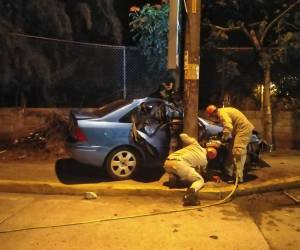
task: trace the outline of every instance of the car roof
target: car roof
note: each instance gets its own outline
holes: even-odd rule
[[[133,100],[129,100],[119,99],[114,101],[104,105],[105,106],[102,106],[93,112],[97,117],[102,117],[114,111],[131,103],[132,101]]]
[[[118,120],[129,112],[131,111],[139,105],[144,102],[165,102],[163,99],[150,97],[146,97],[144,98],[136,99],[122,100],[124,99],[117,100],[106,105],[102,107],[95,111],[95,114],[100,115],[97,117],[101,119],[99,120],[112,121],[116,121]]]

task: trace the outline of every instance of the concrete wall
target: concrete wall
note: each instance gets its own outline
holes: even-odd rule
[[[61,114],[67,121],[70,108],[50,109],[37,109],[5,108],[0,108],[0,143],[9,143],[20,137],[25,136],[43,126],[45,122],[45,117],[49,114],[53,112]],[[273,112],[274,128],[274,144],[277,149],[300,149],[300,111],[295,112]],[[259,132],[262,132],[261,113],[260,111],[245,111],[243,112],[254,125]],[[91,111],[94,109],[82,109],[87,111]]]
[[[300,149],[300,111],[289,112],[291,111],[273,111],[273,141],[275,148],[280,149]],[[262,121],[262,115],[260,111],[244,111],[244,113],[254,125],[257,130],[262,133],[263,129],[261,119]]]

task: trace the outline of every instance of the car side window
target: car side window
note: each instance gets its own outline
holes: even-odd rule
[[[119,119],[119,122],[122,123],[131,123],[132,121],[132,115],[136,113],[138,109],[139,108],[135,108]]]
[[[166,122],[166,111],[165,104],[162,102],[146,102],[142,103],[137,107],[122,117],[119,121],[121,123],[132,123],[133,116],[136,123],[137,129],[141,129],[150,124],[155,124],[157,125],[162,124]]]
[[[154,120],[159,123],[164,123],[166,120],[166,111],[165,104],[162,102],[147,102],[149,103],[144,103],[144,107],[143,108],[145,113],[148,117],[149,118]]]
[[[165,104],[161,102],[146,102],[144,103],[143,103],[139,106],[137,111],[133,114],[135,123],[137,129],[142,131],[151,136],[156,131],[158,127],[166,122],[165,115]]]

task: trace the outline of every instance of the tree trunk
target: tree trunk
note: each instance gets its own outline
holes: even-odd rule
[[[184,132],[193,137],[198,139],[198,123],[197,121],[198,117],[199,89],[200,47],[200,36],[201,4],[201,0],[186,0],[187,9],[187,13],[185,35],[184,69],[184,115]]]
[[[273,131],[272,117],[271,100],[271,95],[270,91],[271,83],[271,62],[267,59],[263,59],[264,82],[263,101],[263,116],[264,136],[266,141],[273,147],[273,137],[272,139]]]
[[[250,32],[249,33],[244,29],[246,34],[249,34],[249,35],[254,46],[257,50],[259,53],[260,58],[260,62],[261,62],[264,75],[264,79],[263,102],[263,119],[262,117],[263,124],[264,136],[266,141],[273,147],[273,137],[272,139],[273,131],[272,117],[271,100],[270,88],[271,84],[271,69],[272,61],[271,56],[262,46],[262,42],[260,42],[254,30],[250,30]]]

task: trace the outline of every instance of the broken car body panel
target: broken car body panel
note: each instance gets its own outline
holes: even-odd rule
[[[159,98],[146,98],[120,102],[116,105],[115,103],[109,104],[105,107],[90,114],[78,111],[72,111],[70,115],[70,132],[71,136],[68,141],[67,145],[71,152],[72,158],[80,162],[96,166],[102,166],[110,152],[119,147],[129,147],[138,153],[144,163],[151,162],[150,165],[161,164],[168,153],[169,149],[169,145],[170,135],[167,115],[176,113],[176,111],[170,111],[163,113],[166,109],[167,103]],[[135,116],[138,129],[139,136],[145,140],[149,145],[145,145],[145,142],[136,142],[132,135],[132,117]],[[87,141],[79,141],[74,138],[74,127],[78,127],[85,135]]]

